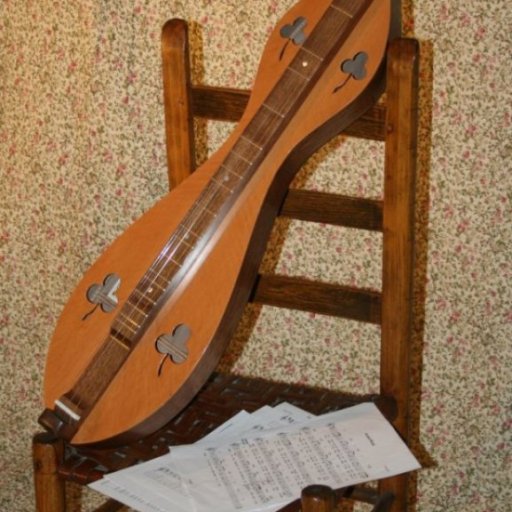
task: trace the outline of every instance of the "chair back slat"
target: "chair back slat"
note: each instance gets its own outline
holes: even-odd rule
[[[192,108],[194,116],[214,120],[231,121],[235,122],[240,119],[247,105],[250,95],[250,91],[216,87],[195,85],[191,87],[191,98]],[[385,119],[385,107],[382,105],[376,105],[371,108],[363,115],[340,133],[344,135],[357,137],[371,140],[384,141],[385,137],[385,131],[384,127]]]
[[[281,275],[260,275],[253,292],[252,302],[274,306],[345,318],[372,323],[379,324],[381,317],[381,293],[371,290],[366,290],[340,285]]]
[[[192,86],[191,95],[193,112],[195,116],[212,120],[230,121],[235,122],[239,121],[247,105],[251,91],[205,86]]]
[[[280,213],[281,216],[312,222],[317,222],[341,226],[376,231],[382,231],[382,201],[308,190],[290,189],[286,197]]]

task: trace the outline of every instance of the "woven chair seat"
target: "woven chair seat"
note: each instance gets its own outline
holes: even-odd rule
[[[69,481],[74,481],[83,485],[94,481],[106,474],[168,453],[169,447],[196,442],[242,410],[251,412],[265,405],[274,406],[285,401],[316,415],[352,406],[365,401],[374,402],[389,420],[393,419],[395,406],[392,399],[386,399],[377,395],[357,396],[293,384],[278,383],[259,379],[215,373],[200,392],[183,412],[155,433],[134,443],[113,449],[78,448],[67,444],[63,462],[59,468],[59,474]]]

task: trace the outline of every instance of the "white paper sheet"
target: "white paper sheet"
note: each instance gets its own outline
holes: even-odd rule
[[[99,482],[91,484],[91,488],[108,495],[109,483],[111,483],[118,501],[128,503],[122,499],[123,488],[133,504],[133,493],[140,497],[139,510],[145,511],[144,504],[151,501],[161,507],[178,512],[183,510],[192,511],[196,508],[188,493],[183,477],[173,463],[171,455],[169,454],[143,464],[122,470],[108,476]],[[196,445],[219,445],[224,438],[232,439],[243,434],[250,434],[312,418],[314,416],[290,404],[283,403],[273,408],[266,406],[250,414],[242,411],[199,441]]]
[[[265,511],[276,510],[299,496],[302,488],[312,483],[322,483],[336,488],[394,475],[419,468],[419,464],[387,421],[373,404],[364,404],[318,417],[314,417],[288,404],[275,408],[264,408],[251,415],[238,415],[216,431],[194,445],[174,447],[169,454],[149,462],[111,474],[92,487],[130,505],[142,512],[153,512],[162,508],[179,512],[183,510],[201,512]],[[123,500],[123,488],[131,504]],[[109,494],[111,485],[117,496]]]

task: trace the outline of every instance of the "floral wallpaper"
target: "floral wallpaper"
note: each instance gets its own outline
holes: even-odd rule
[[[30,446],[41,404],[42,373],[49,339],[59,313],[78,278],[104,247],[167,191],[160,66],[160,29],[166,18],[181,17],[192,21],[191,38],[194,78],[206,83],[249,88],[268,33],[293,0],[109,0],[3,0],[0,4],[0,267],[0,389],[0,510],[34,510]],[[415,450],[425,467],[417,476],[417,512],[507,512],[512,501],[511,452],[512,227],[511,220],[512,182],[511,11],[506,0],[433,0],[422,2],[403,1],[404,32],[422,41],[422,72],[417,231],[421,285],[416,290],[418,317],[415,324],[415,341],[424,366],[415,376],[421,378],[420,419]],[[379,366],[372,353],[379,335],[373,326],[268,308],[249,308],[223,364],[243,373],[285,378],[330,386],[376,387]],[[264,264],[290,274],[321,276],[329,280],[379,287],[381,272],[362,256],[350,257],[353,249],[371,252],[379,247],[380,237],[327,227],[314,231],[306,223],[281,223],[274,234]],[[382,145],[336,139],[318,154],[296,178],[300,186],[379,196]],[[207,126],[201,152],[203,158],[224,139],[233,125],[222,123]],[[81,509],[86,511],[95,497],[87,492]]]

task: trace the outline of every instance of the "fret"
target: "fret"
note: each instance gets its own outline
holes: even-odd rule
[[[144,292],[138,288],[143,285],[141,281],[136,289],[134,289],[129,298],[130,303],[134,303],[139,307],[143,308],[145,310],[150,311],[155,305],[159,297],[155,299],[151,297],[151,292],[148,291]]]
[[[147,318],[150,308],[148,310],[144,309],[144,305],[139,302],[135,303],[131,301],[132,297],[130,296],[127,302],[127,305],[135,311],[137,315],[141,315],[145,318]]]
[[[250,122],[244,132],[245,136],[258,145],[265,147],[283,123],[283,118],[286,113],[281,111],[272,104],[267,104],[265,110],[260,108],[254,117]]]
[[[158,283],[157,281],[160,276],[160,270],[158,267],[162,260],[160,259],[163,255],[160,255],[158,260],[154,262],[154,264],[150,267],[148,269],[146,273],[145,277],[152,282]],[[166,283],[165,283],[161,285],[163,289],[165,287]]]
[[[347,13],[348,16],[353,17],[359,12],[366,2],[363,0],[333,0],[330,6],[338,9],[342,10]]]
[[[192,228],[196,227],[187,223],[191,219],[184,219],[180,225],[177,231],[180,237],[188,242],[192,242],[194,246],[198,243],[197,242],[201,237],[200,233],[199,233]]]
[[[310,76],[307,75],[309,74],[303,73],[301,72],[300,67],[300,66],[295,65],[297,66],[289,66],[288,69],[290,71],[294,72],[294,73],[308,81],[310,80]]]
[[[237,154],[231,152],[223,162],[223,166],[229,169],[230,172],[242,178],[245,174],[249,166],[246,160],[242,158]]]
[[[133,335],[137,334],[138,328],[131,325],[125,321],[126,319],[121,318],[121,312],[116,318],[113,323],[111,328],[111,332],[115,332],[117,336],[123,337],[123,341],[129,341],[131,342]]]
[[[352,20],[336,9],[329,9],[324,15],[314,31],[310,35],[306,40],[303,46],[310,52],[319,55],[328,56],[334,49],[333,43],[339,39],[340,35],[346,32]]]
[[[295,57],[288,68],[304,76],[307,76],[309,79],[313,77],[321,65],[324,59],[322,59],[306,49],[307,48],[301,48],[297,53],[296,57]]]
[[[195,246],[200,237],[200,235],[193,230],[193,224],[189,223],[190,219],[186,218],[180,223],[172,238],[168,243],[166,247],[171,245],[171,242],[175,243],[175,240],[182,240],[188,245],[192,247]]]
[[[138,288],[134,289],[129,298],[127,302],[132,308],[136,308],[139,310],[144,311],[144,314],[148,315],[152,310],[158,301],[162,294],[161,290],[155,287],[151,288],[143,289],[143,284],[142,282],[138,284]]]
[[[166,290],[174,274],[178,272],[183,265],[190,252],[190,251],[186,245],[179,243],[179,240],[173,238],[173,243],[162,254],[160,262],[155,268],[162,277],[165,284],[164,287],[164,291]]]
[[[249,144],[253,149],[253,151],[256,150],[254,156],[255,157],[257,157],[259,153],[264,149],[260,146],[255,143],[255,142],[251,140],[243,133],[244,134],[241,134],[239,139],[237,142],[237,147],[240,143],[241,146],[245,142]]]
[[[172,266],[171,264],[173,264],[179,268],[183,267],[182,262],[181,262],[177,259],[176,255],[172,255],[168,254],[166,256],[166,266],[163,268],[168,270],[173,267]]]
[[[220,183],[227,188],[232,191],[234,191],[242,181],[243,176],[237,174],[224,165],[221,165],[218,171],[214,175],[213,179]]]
[[[205,211],[198,208],[194,208],[194,209],[185,221],[183,225],[188,229],[187,234],[195,237],[196,241],[199,241],[203,236],[209,226],[210,221],[210,217],[205,215]]]
[[[127,343],[126,338],[122,335],[116,330],[112,329],[110,333],[109,340],[114,342],[122,348],[128,351],[130,351],[131,347],[131,342]]]
[[[116,327],[121,327],[125,329],[130,332],[130,336],[126,336],[131,339],[137,334],[143,322],[139,322],[126,311],[120,318],[116,319],[116,321],[113,325]]]
[[[340,7],[334,3],[330,5],[330,7],[337,10],[342,13],[346,16],[350,18],[354,17],[352,16],[354,15],[346,11],[346,9],[342,7]]]
[[[201,237],[198,234],[191,229],[189,229],[182,235],[182,239],[188,242],[186,243],[188,243],[193,239],[194,239],[193,243],[190,244],[191,246],[196,244],[197,240]]]
[[[248,159],[242,155],[241,155],[237,152],[235,148],[233,148],[230,153],[231,154],[235,155],[250,165],[254,162],[253,161]]]
[[[109,385],[112,374],[116,372],[122,365],[131,347],[131,340],[127,339],[121,334],[116,332],[114,336],[112,330],[107,339],[110,343],[105,343],[94,356],[92,363],[88,368],[91,371],[86,371],[69,394],[77,405],[83,410],[89,409],[96,401],[104,389]],[[99,366],[94,365],[95,362],[100,362]]]
[[[181,237],[178,236],[177,238],[179,238],[179,243],[182,244],[186,245],[189,249],[193,249],[194,248],[194,244],[189,242],[189,238],[187,236]]]
[[[139,329],[144,320],[146,319],[147,315],[141,315],[128,304],[127,303],[127,307],[122,310],[119,314],[121,318],[123,323],[126,323],[126,325],[131,324],[135,327],[135,333]]]
[[[162,262],[158,262],[161,264],[150,267],[146,273],[146,277],[147,277],[149,281],[151,286],[155,286],[159,288],[163,292],[167,288],[168,282],[164,275],[162,273],[162,269],[157,267],[162,267]]]
[[[139,283],[134,291],[130,296],[129,302],[146,307],[151,311],[158,301],[164,292],[165,288],[152,281],[146,274]]]
[[[286,117],[285,116],[284,114],[279,112],[275,110],[270,106],[263,102],[262,107],[267,109],[272,113],[277,115],[282,118]]]
[[[301,52],[307,54],[320,62],[323,62],[324,58],[314,53],[307,48],[307,47],[304,46],[300,48],[297,54],[298,56]]]
[[[207,207],[209,206],[203,206],[204,209],[206,213],[207,213],[212,216],[213,219],[216,215],[216,212],[211,210],[211,209]]]
[[[206,188],[204,192],[204,198],[201,203],[205,206],[208,211],[212,213],[212,215],[216,216],[225,204],[226,200],[229,196],[224,189],[215,186],[213,182],[210,182]]]
[[[233,147],[238,154],[243,155],[246,160],[253,162],[259,158],[264,147],[255,141],[250,138],[248,134],[244,131]]]
[[[164,291],[165,291],[167,283],[161,284],[157,281],[148,277],[146,282],[144,283],[148,286],[147,287],[146,293],[154,294],[158,293],[157,300],[161,295]]]
[[[278,84],[266,98],[265,103],[273,109],[286,115],[292,109],[308,82],[298,75],[287,69],[283,74]]]
[[[244,175],[242,171],[246,169],[237,169],[233,164],[232,166],[232,162],[228,157],[220,167],[219,169],[223,169],[223,175],[227,174],[231,175],[230,179],[241,181],[243,179]],[[238,170],[239,172],[236,171]]]
[[[228,189],[220,187],[211,181],[207,186],[173,236],[152,266],[145,275],[143,279],[149,287],[156,286],[163,294],[174,276],[185,263],[197,243],[218,213],[219,209],[225,204],[225,198],[231,193]]]
[[[199,239],[203,239],[205,235],[208,231],[211,225],[214,218],[211,213],[204,209],[194,209],[194,221],[193,219],[194,229],[199,235]]]
[[[224,176],[221,176],[221,173],[216,173],[212,178],[212,182],[216,184],[219,187],[226,189],[231,195],[234,191],[234,186],[232,189],[229,185],[229,181],[230,179],[229,174],[226,173]],[[237,178],[236,183],[240,182]]]

